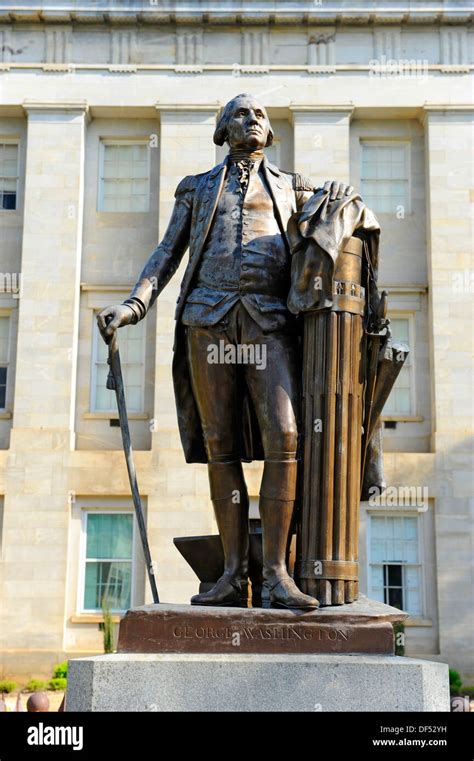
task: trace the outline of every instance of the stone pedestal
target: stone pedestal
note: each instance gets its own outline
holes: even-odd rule
[[[448,665],[394,656],[393,624],[403,621],[408,615],[392,607],[362,597],[355,603],[306,612],[278,609],[197,607],[166,604],[144,606],[128,611],[121,623],[117,654],[82,658],[69,661],[67,711],[435,711],[449,711]]]
[[[372,712],[395,711],[400,712],[449,711],[448,665],[403,657],[382,655],[262,654],[117,654],[83,658],[69,661],[67,711],[133,711],[228,712],[243,711],[288,712],[329,711]]]

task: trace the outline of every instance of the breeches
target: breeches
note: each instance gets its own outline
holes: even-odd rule
[[[199,327],[187,326],[187,348],[192,386],[200,417],[209,463],[229,463],[240,459],[239,446],[242,424],[242,391],[247,388],[257,417],[266,461],[295,460],[297,447],[300,383],[300,366],[297,337],[291,332],[264,333],[239,301],[220,322],[213,326]]]

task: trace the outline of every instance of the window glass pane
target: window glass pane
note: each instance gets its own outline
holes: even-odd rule
[[[124,212],[128,211],[129,207],[129,200],[126,198],[117,198],[116,201],[116,207],[117,211]]]
[[[419,565],[418,524],[419,516],[387,516],[370,516],[370,530],[371,540],[369,556],[370,566],[369,584],[370,594],[374,599],[382,599],[387,603],[420,616],[422,611],[421,590],[421,569]]]
[[[414,563],[419,562],[418,551],[418,542],[405,542],[405,561],[408,563]]]
[[[138,344],[134,341],[129,340],[124,347],[124,352],[121,351],[122,365],[131,365],[141,367],[144,358],[142,341],[138,342]],[[130,327],[129,332],[135,329]],[[139,323],[141,326],[143,323]]]
[[[406,185],[405,181],[401,180],[392,180],[390,186],[392,196],[403,200],[406,195]]]
[[[127,392],[128,405],[131,410],[139,410],[143,408],[142,396],[143,397],[141,388],[137,388],[129,385]]]
[[[363,142],[361,146],[362,156],[361,179],[361,193],[364,200],[375,212],[395,214],[398,206],[407,206],[408,192],[408,180],[407,149],[406,145],[375,145]]]
[[[411,353],[409,353],[406,361],[398,377],[384,408],[384,414],[388,415],[392,414],[409,415],[413,413],[411,388],[412,384],[412,368]],[[391,318],[390,326],[394,340],[410,345],[410,339],[409,318]]]
[[[16,210],[16,193],[8,192],[4,192],[4,193],[0,191],[0,208],[7,210]]]
[[[391,321],[391,330],[394,337],[398,340],[409,342],[409,320],[404,318],[392,318]]]
[[[371,560],[375,562],[380,562],[386,559],[385,554],[385,542],[383,541],[373,539],[371,543]]]
[[[18,144],[0,143],[0,176],[17,176],[18,166]]]
[[[2,181],[2,185],[3,193],[8,195],[9,194],[14,194],[16,193],[16,189],[17,183],[15,179],[3,179]]]
[[[96,559],[131,559],[132,555],[133,516],[129,514],[99,514],[89,513],[87,517],[87,540],[86,557]]]
[[[395,388],[393,389],[395,407],[398,414],[410,414],[410,393],[408,389],[399,389]]]
[[[372,588],[378,587],[382,588],[384,583],[383,572],[383,565],[371,566],[371,584]]]
[[[377,600],[381,602],[385,602],[384,593],[384,588],[382,587],[374,587],[374,585],[371,589],[371,598]]]
[[[127,384],[131,386],[139,387],[143,376],[142,370],[141,366],[134,365],[130,365],[125,368],[125,372],[126,380]]]
[[[414,517],[403,517],[404,527],[404,535],[406,539],[414,540],[418,541],[418,518]]]
[[[131,191],[133,195],[143,195],[146,189],[146,181],[144,180],[134,180],[132,184],[132,188]]]
[[[1,166],[2,175],[6,177],[10,177],[15,178],[17,177],[17,160],[15,159],[13,160],[8,160],[4,161],[2,167]]]
[[[406,610],[413,614],[421,614],[421,600],[420,593],[419,589],[413,590],[407,590],[406,595]]]
[[[104,602],[112,609],[124,610],[129,608],[131,603],[131,575],[132,567],[130,562],[87,562],[86,567],[85,580],[84,609],[101,609]]]
[[[386,565],[387,573],[387,584],[390,586],[402,586],[402,569],[401,565]]]
[[[396,562],[400,562],[405,560],[404,554],[404,544],[402,540],[394,540],[392,548],[392,557],[386,558]]]
[[[108,389],[105,387],[107,372],[105,368],[98,368],[101,372],[103,369],[103,384],[98,380],[95,397],[95,410],[106,412],[106,411],[115,412],[113,405],[116,404],[115,392]]]
[[[145,333],[145,322],[141,321],[137,325],[128,327],[120,331],[120,352],[127,407],[128,412],[144,412],[144,379],[145,367],[144,363]],[[107,389],[106,384],[109,368],[107,361],[108,350],[101,337],[94,319],[93,333],[96,344],[95,349],[96,362],[95,363],[93,384],[95,388],[95,406],[90,408],[96,411],[111,412],[117,412],[117,406],[115,392]]]
[[[147,197],[143,195],[144,196],[133,196],[130,203],[130,207],[131,211],[140,212],[146,212],[148,209],[148,204]]]
[[[116,207],[115,198],[109,197],[104,197],[102,205],[102,210],[105,211],[117,211]]]
[[[18,144],[0,143],[0,208],[4,210],[16,210],[17,189],[18,167]]]
[[[132,170],[131,166],[124,161],[122,161],[117,167],[117,173],[115,176],[120,178],[121,179],[130,178],[132,174]]]
[[[403,609],[403,590],[400,588],[387,588],[385,592],[385,602],[390,605],[398,609]]]
[[[104,143],[104,166],[102,170],[102,198],[101,211],[128,212],[141,212],[148,211],[149,205],[149,167],[148,156],[149,146],[144,144],[110,145]]]
[[[107,161],[104,164],[103,174],[104,180],[104,186],[108,184],[113,184],[113,180],[117,177],[117,167],[115,162]],[[105,186],[104,191],[105,193]]]
[[[105,161],[112,161],[117,162],[119,158],[120,145],[108,144],[104,146],[104,153]]]
[[[377,164],[372,162],[366,162],[366,164],[364,168],[364,179],[365,181],[369,180],[373,180],[377,178]]]
[[[135,162],[145,162],[147,158],[148,146],[143,144],[137,144],[133,146],[132,157]]]
[[[418,589],[419,585],[419,569],[412,567],[406,567],[405,570],[405,578],[407,589]]]
[[[148,178],[148,165],[146,161],[137,161],[134,166],[134,178]]]
[[[6,406],[6,399],[7,377],[7,368],[3,367],[0,367],[0,408],[5,410]]]
[[[373,538],[384,538],[386,534],[385,533],[385,518],[383,517],[373,516],[371,520],[371,532]]]
[[[121,145],[123,146],[119,146],[119,155],[120,161],[124,161],[126,162],[132,160],[133,146],[127,145]]]
[[[3,146],[3,159],[6,161],[12,160],[17,161],[18,153],[18,145],[14,143],[4,143]]]
[[[391,518],[391,523],[393,527],[393,536],[398,539],[403,537],[403,522],[402,518],[395,517],[397,518]]]
[[[10,317],[4,316],[0,318],[0,362],[8,362],[8,357],[9,333]]]

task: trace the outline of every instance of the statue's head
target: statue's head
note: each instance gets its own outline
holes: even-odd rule
[[[231,148],[249,149],[251,152],[272,145],[274,134],[266,110],[251,94],[240,94],[227,103],[220,114],[214,135],[214,142],[218,145],[223,145],[226,141]]]

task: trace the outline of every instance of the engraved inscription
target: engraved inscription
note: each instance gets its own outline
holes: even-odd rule
[[[208,626],[190,626],[185,625],[173,627],[172,636],[176,639],[219,640],[224,641],[228,640],[231,644],[237,640],[282,640],[347,641],[352,633],[336,627],[326,627],[318,626],[308,627],[287,625],[267,626],[220,627]]]

